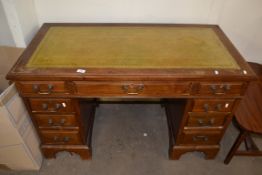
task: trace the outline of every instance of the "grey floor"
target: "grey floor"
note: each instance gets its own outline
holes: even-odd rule
[[[207,174],[218,175],[233,174],[248,175],[262,175],[262,157],[235,157],[228,166],[223,164],[225,156],[232,144],[238,133],[231,125],[222,141],[220,152],[215,160],[204,160],[202,153],[188,153],[182,156],[180,160],[176,161],[169,160],[167,152],[168,148],[168,139],[167,126],[164,109],[155,104],[103,104],[97,110],[93,133],[93,159],[88,161],[83,161],[76,155],[72,156],[65,152],[59,153],[56,159],[44,160],[42,167],[39,172],[16,172],[0,170],[0,174],[15,175],[67,175],[72,174],[79,175],[83,174],[88,175],[142,175],[146,174],[157,175],[175,174],[184,175],[192,174],[197,175],[203,175]],[[255,139],[260,142],[260,138]]]

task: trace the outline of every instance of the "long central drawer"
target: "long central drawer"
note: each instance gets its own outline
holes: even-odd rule
[[[75,81],[74,83],[76,87],[76,94],[78,95],[101,96],[141,96],[160,97],[167,96],[169,97],[181,95],[181,96],[190,94],[191,83],[189,82],[134,82],[87,82]]]

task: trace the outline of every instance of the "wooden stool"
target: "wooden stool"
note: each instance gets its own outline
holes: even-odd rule
[[[240,103],[238,108],[235,113],[235,118],[237,122],[238,126],[239,124],[240,133],[231,149],[226,158],[224,161],[225,164],[228,164],[230,162],[234,155],[251,156],[262,156],[262,151],[259,150],[250,136],[250,133],[258,134],[262,134],[262,65],[254,63],[249,63],[257,75],[258,77],[258,81],[252,82],[248,88],[248,89],[243,99]],[[239,147],[244,140],[246,150],[242,151],[238,150]]]

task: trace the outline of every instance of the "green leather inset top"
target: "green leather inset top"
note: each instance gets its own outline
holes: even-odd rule
[[[57,26],[50,27],[45,36],[27,63],[26,67],[33,68],[113,68],[154,68],[158,69],[173,68],[210,68],[239,69],[238,65],[232,56],[220,40],[216,34],[211,28],[191,27],[145,27],[105,26],[101,27],[97,26],[76,26],[64,27]]]

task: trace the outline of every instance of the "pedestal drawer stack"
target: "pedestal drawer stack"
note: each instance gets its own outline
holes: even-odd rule
[[[90,100],[83,103],[78,99],[70,98],[66,97],[71,94],[69,87],[65,82],[56,81],[54,82],[21,82],[17,83],[17,86],[23,96],[29,110],[30,110],[32,118],[38,131],[41,141],[41,147],[45,157],[49,158],[54,157],[57,152],[62,151],[66,151],[78,153],[83,159],[91,158],[91,138],[92,130],[92,126],[95,109],[94,103]],[[85,108],[85,112],[81,112],[81,108]]]
[[[166,109],[168,120],[170,139],[170,148],[169,150],[171,159],[178,159],[183,153],[193,151],[200,151],[205,153],[207,159],[211,159],[214,158],[219,150],[219,144],[229,123],[231,121],[234,109],[237,104],[240,97],[245,88],[245,83],[222,83],[220,84],[204,83],[197,86],[194,94],[197,95],[197,98],[192,98],[187,101],[183,100],[167,101]]]

